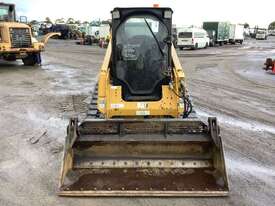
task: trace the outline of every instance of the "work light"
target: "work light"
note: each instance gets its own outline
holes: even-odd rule
[[[173,18],[172,17],[172,11],[171,10],[168,10],[164,11],[164,18],[169,19]]]
[[[120,14],[118,10],[114,10],[112,13],[112,18],[115,19],[119,19],[120,18]]]

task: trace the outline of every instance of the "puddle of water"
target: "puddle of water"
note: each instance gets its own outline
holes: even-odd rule
[[[272,57],[275,52],[275,50],[266,50],[266,48],[257,48],[257,50],[255,50],[247,51],[248,54],[256,54],[264,59],[267,57]]]
[[[4,161],[0,161],[0,171],[3,171],[9,169],[13,169],[17,168],[20,164],[20,161],[18,160],[2,160]]]
[[[208,113],[198,109],[196,109],[196,113],[200,116],[204,118],[206,118],[210,116],[216,116],[218,120],[219,123],[224,124],[230,125],[237,128],[241,128],[247,130],[258,132],[268,132],[274,134],[275,134],[275,127],[269,126],[258,122],[254,122],[242,121],[242,120],[231,117],[225,115],[219,114],[216,113],[211,115]]]
[[[237,169],[246,172],[250,173],[255,176],[260,176],[264,175],[265,176],[273,177],[275,178],[275,170],[271,168],[263,167],[263,166],[256,163],[254,163],[251,161],[245,161],[228,158],[226,158],[226,160],[228,163],[228,164],[232,170],[236,170]],[[273,180],[275,181],[275,179]]]
[[[27,121],[29,121],[33,128],[33,131],[29,131],[28,136],[33,137],[31,136],[37,137],[41,136],[44,132],[46,132],[46,136],[50,141],[54,141],[63,144],[64,138],[66,135],[66,129],[69,122],[68,120],[56,117],[50,117],[49,114],[44,114],[40,112],[36,112],[32,110],[28,110],[30,111],[27,111]]]
[[[228,157],[227,155],[226,160],[226,162],[229,169],[233,172],[238,174],[241,173],[245,174],[247,177],[247,175],[255,177],[263,181],[273,187],[275,186],[275,172],[274,168],[270,168],[251,160],[247,159],[242,159],[234,157]]]
[[[275,112],[272,112],[275,111],[275,106],[272,111],[271,111],[265,108],[258,107],[258,110],[265,113],[270,115],[274,115],[275,117]]]
[[[68,123],[65,119],[58,118],[54,117],[49,117],[49,115],[38,112],[36,112],[28,110],[27,112],[28,120],[29,120],[36,124],[41,128],[41,127],[45,127],[48,128],[48,127],[61,129],[61,127],[63,131],[64,129]]]
[[[43,69],[51,72],[56,72],[62,74],[63,77],[66,78],[70,78],[68,79],[75,77],[76,73],[77,75],[76,69],[71,67],[60,65],[55,65],[47,64],[42,66]]]
[[[263,86],[269,88],[274,88],[273,86],[275,83],[275,75],[273,75],[269,72],[266,72],[266,71],[262,69],[263,65],[258,68],[247,68],[234,71],[244,78],[248,80],[248,81],[252,81],[259,85],[259,86]]]
[[[249,49],[252,47],[250,46],[245,46],[237,48],[240,50],[244,50]]]
[[[76,68],[71,67],[62,65],[57,65],[47,64],[42,67],[45,71],[46,71],[53,77],[53,81],[51,83],[54,87],[52,93],[57,93],[63,95],[77,92],[80,93],[86,92],[87,93],[91,91],[94,85],[95,79],[94,77],[85,76],[81,75],[81,70]]]

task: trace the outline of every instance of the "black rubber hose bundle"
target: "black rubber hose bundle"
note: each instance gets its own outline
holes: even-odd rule
[[[187,97],[183,97],[184,105],[184,109],[183,118],[187,118],[192,112],[193,106],[191,100]]]

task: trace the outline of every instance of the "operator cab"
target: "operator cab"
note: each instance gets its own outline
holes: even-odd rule
[[[0,3],[0,21],[11,22],[17,21],[16,20],[15,9],[15,5],[11,4]]]
[[[162,85],[168,85],[171,77],[170,71],[171,69],[172,21],[172,10],[169,8],[115,8],[112,12],[112,53],[111,76],[112,84],[122,86],[122,96],[125,101],[159,101],[162,97]]]

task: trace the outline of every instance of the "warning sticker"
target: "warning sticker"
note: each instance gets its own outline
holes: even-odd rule
[[[150,115],[150,111],[136,111],[136,115],[141,116],[146,116]]]
[[[111,104],[111,108],[113,109],[117,109],[124,108],[124,104],[119,103],[117,104]]]

